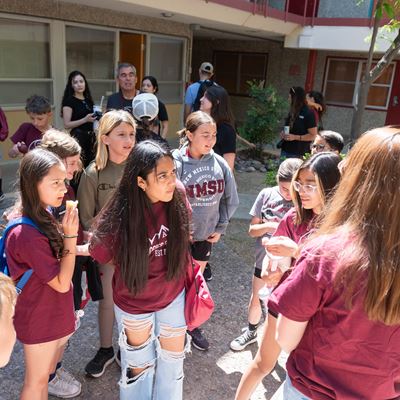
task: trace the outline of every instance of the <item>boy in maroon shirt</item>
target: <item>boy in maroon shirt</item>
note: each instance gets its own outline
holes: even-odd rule
[[[48,99],[42,96],[32,95],[27,101],[25,109],[31,121],[30,123],[22,123],[20,126],[11,138],[14,145],[8,152],[9,157],[14,158],[27,153],[31,148],[36,147],[34,142],[35,142],[41,139],[43,134],[51,127],[50,123],[52,114],[51,109],[51,105]]]

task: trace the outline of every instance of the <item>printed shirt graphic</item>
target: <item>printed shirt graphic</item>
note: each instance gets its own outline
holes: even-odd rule
[[[186,194],[193,211],[193,229],[194,227],[193,237],[195,241],[201,241],[206,239],[215,231],[220,218],[219,211],[220,202],[224,195],[225,187],[225,183],[223,171],[216,160],[213,158],[210,162],[204,163],[190,169],[184,168],[181,180],[186,190]],[[184,163],[185,168],[188,164]]]
[[[184,277],[178,279],[167,281],[166,279],[168,258],[167,260],[167,243],[169,230],[166,203],[160,202],[152,204],[152,216],[149,212],[145,214],[149,245],[149,256],[148,279],[145,287],[140,293],[134,296],[131,294],[123,281],[118,264],[116,267],[113,279],[113,298],[116,305],[124,311],[133,314],[140,314],[158,311],[169,305],[183,289],[184,285]],[[90,254],[94,259],[103,264],[112,262],[112,249],[109,241],[96,244],[90,246]]]
[[[250,215],[253,217],[257,217],[265,221],[275,221],[280,222],[280,221],[293,205],[291,201],[286,201],[279,192],[279,188],[277,187],[267,188],[263,189],[259,194],[253,206],[250,211]],[[270,234],[266,234],[256,239],[255,256],[255,267],[261,269],[263,260],[265,256],[265,250],[262,244],[262,238],[271,236]]]

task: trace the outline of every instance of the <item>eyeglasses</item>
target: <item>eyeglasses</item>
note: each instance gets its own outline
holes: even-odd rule
[[[325,149],[325,145],[321,144],[312,144],[310,147],[312,150],[315,149],[319,151],[321,151]]]
[[[317,189],[317,186],[315,185],[304,185],[298,182],[299,181],[294,181],[293,184],[295,191],[300,192],[301,189],[304,193],[310,194],[314,193]]]

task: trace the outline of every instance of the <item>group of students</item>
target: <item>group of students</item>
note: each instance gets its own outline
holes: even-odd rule
[[[9,220],[21,216],[29,217],[38,227],[20,223],[6,237],[6,253],[12,279],[17,281],[27,269],[34,272],[16,301],[10,279],[0,275],[0,337],[12,348],[16,335],[24,346],[25,376],[21,399],[47,399],[48,393],[63,397],[76,397],[81,391],[81,385],[62,365],[63,352],[68,341],[79,325],[80,292],[70,285],[79,270],[77,257],[90,257],[96,261],[101,272],[102,299],[99,303],[99,325],[100,349],[84,370],[90,375],[98,378],[115,358],[121,363],[120,399],[182,399],[183,361],[191,339],[203,350],[209,346],[200,330],[186,332],[184,278],[193,258],[204,271],[214,243],[225,233],[228,223],[239,203],[229,155],[220,156],[213,150],[218,142],[218,124],[229,123],[228,115],[220,120],[222,91],[214,100],[212,85],[202,96],[200,110],[188,115],[184,129],[180,130],[181,146],[172,152],[163,140],[138,132],[137,123],[128,111],[111,109],[100,118],[96,140],[96,156],[81,175],[76,197],[72,187],[67,184],[81,168],[82,149],[75,137],[54,129],[47,130],[34,150],[24,151],[22,140],[16,140],[12,151],[24,153],[19,170],[20,201],[8,215]],[[246,331],[231,343],[232,350],[240,350],[255,341],[262,313],[259,292],[266,285],[273,290],[267,301],[268,312],[260,348],[242,378],[235,399],[248,399],[262,378],[273,369],[281,349],[291,352],[287,365],[288,375],[285,385],[284,399],[392,399],[399,396],[400,268],[398,255],[400,200],[400,129],[392,127],[373,130],[361,137],[344,161],[339,157],[344,142],[336,132],[320,131],[312,141],[310,158],[303,160],[288,156],[278,169],[278,186],[261,191],[251,211],[250,235],[257,238],[255,269]],[[112,344],[114,318],[118,324],[120,356],[115,354]],[[131,107],[143,107],[153,99],[136,96]],[[39,116],[46,114],[40,112],[28,102],[27,112]],[[3,351],[0,360],[4,366],[11,352]],[[66,201],[79,199],[79,205],[67,206]],[[145,133],[151,130],[145,119],[143,129]],[[41,125],[46,128],[46,119],[37,118]],[[11,320],[15,306],[14,327]]]
[[[66,344],[78,325],[78,317],[73,308],[79,308],[80,292],[71,286],[77,268],[76,258],[89,256],[99,263],[103,299],[99,301],[99,319],[100,349],[84,370],[90,375],[98,378],[115,358],[112,342],[114,314],[118,324],[121,373],[121,398],[180,398],[182,391],[183,357],[189,346],[184,315],[184,281],[186,269],[190,267],[192,258],[204,266],[210,255],[212,244],[219,240],[238,204],[238,197],[232,172],[227,162],[213,151],[217,135],[217,127],[212,117],[203,110],[190,114],[180,135],[183,145],[172,153],[164,141],[140,137],[135,119],[125,110],[109,110],[99,121],[96,156],[81,175],[77,192],[79,207],[70,209],[65,201],[75,199],[73,188],[66,184],[80,168],[81,146],[71,135],[54,129],[48,129],[34,149],[29,149],[22,159],[19,172],[21,203],[6,215],[10,220],[20,216],[29,217],[38,227],[22,224],[13,228],[6,237],[6,255],[13,280],[18,280],[25,269],[32,269],[33,273],[16,302],[14,321],[17,337],[23,344],[27,370],[20,399],[44,399],[50,394],[65,398],[79,395],[82,385],[61,366],[62,355]],[[133,101],[133,108],[150,106],[139,94]],[[183,184],[176,180],[180,176]]]

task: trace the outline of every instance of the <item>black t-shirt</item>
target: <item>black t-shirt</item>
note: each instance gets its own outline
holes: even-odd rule
[[[216,143],[213,148],[214,151],[221,156],[228,153],[236,153],[236,132],[234,128],[230,124],[226,123],[222,123],[217,125],[217,138]]]
[[[308,129],[316,127],[316,123],[314,113],[307,106],[303,106],[298,116],[294,122],[293,126],[290,130],[290,133],[302,136],[308,134]],[[288,153],[294,154],[300,157],[304,156],[305,153],[309,153],[310,149],[311,141],[301,141],[296,140],[292,141],[283,141],[282,149]],[[288,118],[286,123],[288,126]]]
[[[108,97],[107,104],[107,110],[115,109],[116,110],[124,110],[132,114],[132,100],[134,99],[127,99],[123,97],[122,92],[117,92]]]
[[[162,101],[158,100],[159,110],[158,116],[158,120],[163,121],[168,121],[168,114],[165,105]]]
[[[72,95],[63,101],[62,107],[66,106],[72,109],[71,121],[79,120],[85,117],[89,114],[93,114],[93,104],[90,104],[88,101],[79,99]],[[88,132],[93,130],[93,123],[87,122],[71,130],[71,133],[73,133],[77,130],[82,130]]]

